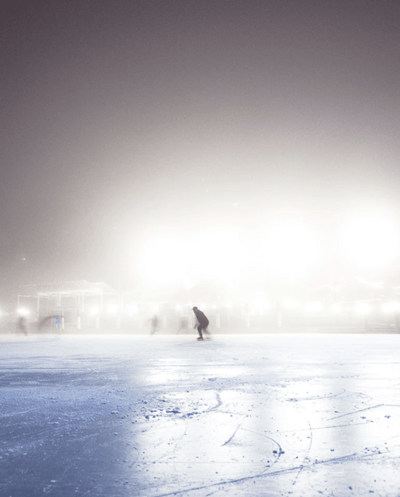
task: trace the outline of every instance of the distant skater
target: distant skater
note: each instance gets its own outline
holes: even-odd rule
[[[28,335],[26,318],[24,316],[20,316],[17,323],[17,327],[18,331],[23,333],[26,335]]]
[[[208,330],[209,321],[208,319],[203,312],[196,307],[193,307],[192,310],[194,313],[196,317],[197,321],[195,325],[195,329],[196,327],[200,336],[196,339],[199,340],[203,340],[203,331],[208,335],[207,340],[211,338],[210,334]]]
[[[154,315],[152,319],[151,320],[151,331],[150,335],[154,334],[157,330],[158,332],[159,324],[159,320],[157,316],[158,315]]]

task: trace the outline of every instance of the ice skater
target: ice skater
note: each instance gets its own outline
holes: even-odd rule
[[[158,315],[154,315],[152,319],[151,320],[151,330],[150,335],[154,334],[157,330],[158,332],[159,324],[159,320],[157,316]]]
[[[20,316],[17,323],[17,328],[18,332],[25,333],[23,334],[28,335],[27,324],[26,318],[24,316]]]
[[[211,339],[211,337],[208,329],[209,321],[208,319],[203,312],[196,307],[193,307],[192,310],[194,313],[196,317],[197,321],[194,328],[198,330],[199,335],[200,336],[196,339],[200,341],[204,339],[203,336],[203,330],[207,335],[207,339]]]

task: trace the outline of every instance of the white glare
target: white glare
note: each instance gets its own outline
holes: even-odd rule
[[[116,314],[118,310],[118,306],[116,305],[110,305],[107,310],[108,314]]]
[[[313,314],[318,313],[322,310],[322,306],[321,302],[317,301],[313,301],[315,302],[311,302],[307,303],[304,307],[304,310],[308,313]]]
[[[132,316],[132,315],[137,313],[139,309],[137,305],[128,305],[126,308],[128,315]]]
[[[190,250],[191,254],[191,259],[188,264],[188,268],[191,273],[199,277],[212,278],[216,278],[222,281],[229,282],[232,277],[240,273],[246,258],[242,250],[242,246],[238,237],[228,229],[217,229],[206,231],[200,234],[199,237],[192,241]]]
[[[318,246],[316,238],[312,232],[305,226],[301,224],[293,222],[284,222],[274,225],[267,231],[262,243],[261,265],[281,274],[289,276],[295,276],[306,273],[315,264],[318,254]]]
[[[394,313],[396,313],[400,311],[400,305],[398,302],[392,301],[391,302],[387,302],[383,303],[381,307],[382,311],[383,312],[387,314]]]
[[[356,314],[361,315],[365,315],[369,314],[371,310],[371,306],[369,304],[362,302],[355,304],[355,310]]]
[[[348,223],[343,232],[343,236],[341,242],[341,251],[344,256],[359,265],[368,268],[375,268],[392,263],[398,255],[399,245],[399,234],[394,224],[388,218],[379,216],[375,214],[368,216],[366,215],[354,218]]]
[[[282,307],[283,307],[287,309],[292,309],[300,307],[300,302],[297,300],[290,297],[287,297],[282,300]]]
[[[24,308],[19,308],[17,311],[17,313],[21,316],[26,316],[30,314],[30,311],[28,309]]]
[[[146,278],[147,279],[157,284],[166,284],[171,283],[177,279],[183,278],[187,264],[187,253],[179,242],[171,238],[160,238],[149,241],[145,249],[142,262],[142,269]]]
[[[90,314],[93,315],[97,315],[99,311],[98,307],[92,307],[90,310]]]

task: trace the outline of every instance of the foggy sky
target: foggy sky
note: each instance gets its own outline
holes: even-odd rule
[[[369,204],[391,209],[400,219],[399,177],[400,5],[399,1],[341,0],[46,0],[25,1],[11,0],[1,6],[0,27],[0,235],[0,273],[3,297],[13,291],[16,284],[82,279],[117,285],[123,275],[125,287],[135,279],[134,271],[127,280],[125,265],[134,261],[140,245],[149,233],[190,234],[211,225],[237,229],[247,237],[275,215],[296,213],[326,233],[354,208]]]

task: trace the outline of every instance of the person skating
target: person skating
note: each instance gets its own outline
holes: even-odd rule
[[[17,323],[17,329],[18,331],[23,333],[27,336],[28,335],[27,324],[26,318],[24,316],[20,316]]]
[[[158,331],[159,325],[159,320],[157,315],[155,314],[151,320],[151,330],[150,335],[152,335],[156,332]]]
[[[203,330],[209,336],[206,338],[210,339],[210,335],[208,329],[209,321],[205,314],[195,306],[192,309],[196,317],[197,321],[196,325],[195,323],[195,328],[197,328],[199,335],[200,336],[196,339],[199,340],[203,340]]]

